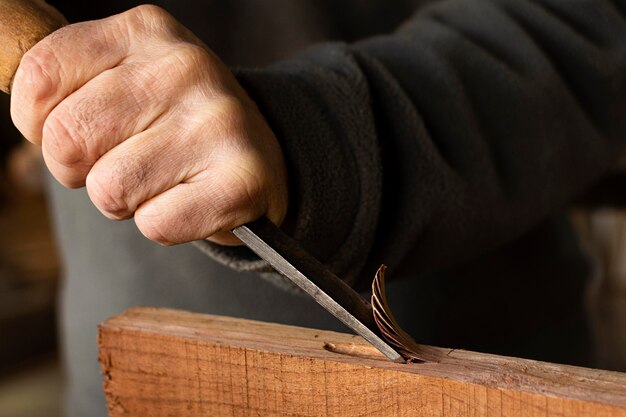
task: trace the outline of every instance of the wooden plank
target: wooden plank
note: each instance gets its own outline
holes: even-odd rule
[[[340,333],[161,309],[142,308],[131,310],[102,324],[100,328],[100,358],[110,416],[316,416],[486,416],[490,417],[583,416],[626,416],[626,374],[455,350],[441,349],[440,363],[412,364],[395,364],[385,359],[359,337]]]

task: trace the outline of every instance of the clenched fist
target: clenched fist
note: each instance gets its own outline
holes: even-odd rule
[[[168,245],[206,238],[219,244],[236,244],[237,240],[229,232],[232,228],[264,215],[279,225],[286,214],[288,200],[285,167],[279,144],[258,109],[223,63],[190,32],[163,10],[153,6],[141,6],[125,13],[101,20],[66,26],[41,41],[23,57],[13,82],[11,112],[14,123],[28,140],[41,145],[46,165],[57,180],[67,187],[86,187],[91,200],[104,215],[113,219],[133,218],[144,236],[161,244]]]

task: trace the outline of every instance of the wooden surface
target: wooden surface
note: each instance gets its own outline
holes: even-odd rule
[[[412,364],[395,364],[385,359],[359,337],[331,332],[161,309],[133,309],[102,324],[100,330],[100,358],[110,416],[367,416],[626,416],[626,374],[545,363],[456,350],[441,349],[440,363]]]

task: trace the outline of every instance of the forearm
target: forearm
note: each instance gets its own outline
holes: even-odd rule
[[[237,75],[271,123],[287,155],[296,225],[295,234],[316,255],[350,280],[369,262],[364,275],[371,275],[373,264],[384,262],[397,266],[410,250],[424,268],[450,265],[519,236],[550,213],[564,207],[611,168],[626,137],[626,89],[626,25],[621,17],[622,3],[598,0],[558,1],[484,1],[452,0],[441,2],[417,14],[396,33],[351,45],[333,44],[319,46],[291,60],[262,70],[242,71]]]
[[[429,267],[447,266],[515,238],[533,226],[547,215],[563,208],[612,167],[626,138],[626,90],[624,84],[626,73],[626,29],[616,2],[600,1],[472,1],[449,1],[428,9],[392,38],[368,41],[359,46],[366,59],[376,59],[387,71],[370,71],[378,86],[373,95],[387,95],[389,104],[393,98],[381,80],[396,78],[406,101],[405,112],[413,116],[418,135],[401,143],[402,135],[384,134],[390,126],[403,126],[403,121],[397,112],[376,113],[380,140],[386,154],[383,169],[388,172],[383,190],[383,206],[373,254],[377,262],[399,262],[408,250],[412,250],[413,263]],[[408,60],[399,59],[392,46],[404,49]],[[404,217],[398,215],[398,206],[406,209]]]

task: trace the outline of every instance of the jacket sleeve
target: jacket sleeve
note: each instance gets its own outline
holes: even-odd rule
[[[408,258],[423,269],[446,267],[514,239],[544,218],[567,205],[613,168],[626,139],[626,1],[594,0],[443,0],[419,11],[393,34],[368,39],[354,44],[321,44],[295,57],[265,68],[238,70],[237,77],[257,103],[278,136],[289,166],[293,236],[352,285],[362,276],[371,279],[377,264],[399,265]],[[244,251],[207,246],[216,258],[243,270],[263,266]]]

